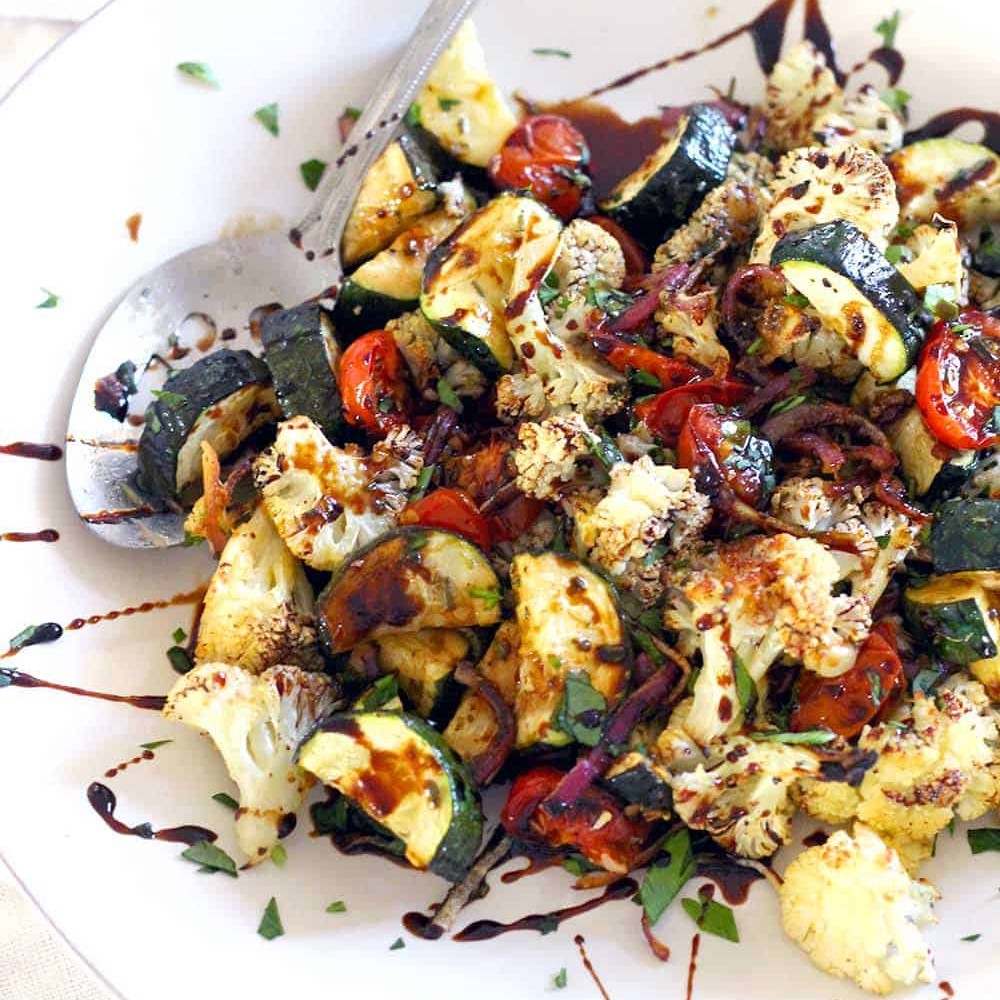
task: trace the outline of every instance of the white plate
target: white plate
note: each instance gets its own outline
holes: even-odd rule
[[[420,5],[392,0],[172,0],[118,0],[68,40],[0,108],[4,326],[0,387],[4,440],[60,441],[72,387],[93,333],[120,292],[155,263],[218,235],[223,225],[251,209],[292,220],[308,201],[296,169],[302,160],[332,155],[336,115],[345,104],[359,104],[416,19]],[[222,830],[222,846],[234,849],[225,812],[208,797],[230,785],[208,742],[152,713],[43,691],[0,691],[1,831],[3,854],[67,939],[129,1000],[324,995],[494,998],[545,995],[560,966],[570,970],[566,998],[596,995],[572,943],[581,934],[613,998],[683,995],[692,925],[678,906],[657,927],[675,953],[667,966],[654,961],[640,937],[637,910],[627,903],[608,906],[545,937],[522,933],[481,945],[418,942],[401,930],[399,915],[439,898],[443,883],[372,859],[345,859],[301,828],[287,841],[289,862],[283,871],[268,864],[238,879],[200,877],[173,845],[116,837],[87,808],[85,786],[146,741],[169,737],[175,741],[113,781],[126,821],[195,822]],[[0,530],[58,528],[59,544],[2,545],[2,639],[39,620],[60,622],[173,594],[207,578],[210,562],[197,550],[125,553],[105,546],[77,521],[67,499],[61,465],[1,457]],[[569,3],[492,0],[477,15],[492,66],[506,87],[542,97],[573,96],[636,66],[705,41],[759,10],[761,0],[720,4],[625,0]],[[904,6],[900,36],[915,121],[947,106],[988,102],[996,91],[997,7],[980,3],[925,0]],[[190,608],[177,608],[93,626],[22,654],[16,665],[48,678],[127,694],[164,692],[175,678],[163,655],[175,626],[189,624]],[[774,895],[760,883],[737,913],[743,944],[703,939],[695,996],[702,1000],[742,997],[847,998],[858,991],[818,974],[780,932]],[[971,858],[962,835],[943,840],[928,872],[945,892],[933,938],[940,975],[965,997],[985,996],[1000,976],[996,913],[1000,855]],[[716,53],[650,78],[615,97],[628,115],[693,99],[736,76],[739,96],[759,96],[761,79],[745,36]],[[504,918],[580,901],[561,872],[494,889],[467,916]],[[894,5],[842,1],[830,17],[847,65],[874,46],[873,23]],[[208,61],[224,84],[217,92],[180,78],[172,67],[181,60]],[[254,933],[266,902],[275,894],[288,934],[269,944]],[[282,135],[276,140],[250,118],[255,107],[280,102]],[[35,310],[43,285],[63,296],[57,309]],[[125,219],[137,210],[144,216],[137,245],[126,237]],[[538,45],[570,49],[572,60],[532,56]],[[326,904],[345,899],[348,913],[328,916]],[[406,950],[388,950],[401,934]]]

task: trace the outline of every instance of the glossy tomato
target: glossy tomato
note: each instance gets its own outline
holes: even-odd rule
[[[489,175],[498,188],[529,191],[533,196],[566,221],[579,211],[583,192],[591,183],[584,171],[589,161],[589,152],[584,136],[568,119],[556,115],[542,114],[528,117],[510,134],[500,151],[491,160],[488,167]]]
[[[539,843],[551,849],[565,849],[577,851],[593,863],[614,872],[625,872],[634,868],[648,843],[653,824],[645,820],[627,817],[619,800],[609,793],[595,786],[590,786],[567,808],[554,816],[539,807],[543,800],[554,791],[564,776],[563,772],[551,766],[540,766],[522,774],[513,783],[501,816],[501,823],[510,835],[522,841]]]
[[[667,389],[683,385],[697,379],[701,373],[699,369],[680,359],[672,358],[646,347],[605,335],[599,335],[594,338],[595,347],[603,353],[606,361],[619,371],[625,372],[631,369],[647,373],[658,380],[662,388]]]
[[[393,337],[386,330],[375,330],[355,340],[344,352],[339,363],[339,384],[344,412],[349,422],[375,433],[384,433],[406,422],[409,399],[408,385],[405,376],[405,364]]]
[[[836,677],[822,677],[810,671],[803,670],[799,685],[796,705],[790,717],[790,729],[795,732],[824,728],[847,738],[855,736],[889,703],[905,684],[903,669],[892,631],[887,625],[876,625],[861,648],[854,665],[846,672]]]
[[[744,383],[723,377],[715,376],[667,390],[650,399],[638,403],[634,408],[635,416],[647,425],[650,431],[665,443],[671,446],[675,444],[692,407],[699,403],[710,403],[731,407],[749,398],[753,391],[752,387]]]
[[[409,505],[400,513],[399,522],[404,525],[412,525],[449,530],[459,534],[485,549],[490,547],[491,537],[489,524],[468,495],[462,491],[446,487],[442,487]]]
[[[1000,441],[1000,428],[997,423],[996,409],[1000,404],[1000,320],[975,310],[963,310],[956,325],[940,319],[933,327],[921,353],[916,386],[917,405],[934,438],[951,448],[981,450],[992,447]]]

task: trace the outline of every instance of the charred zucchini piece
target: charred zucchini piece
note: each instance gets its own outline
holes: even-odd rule
[[[988,499],[956,499],[944,502],[937,511],[931,530],[930,544],[935,572],[944,573],[987,571],[1000,570],[1000,500]]]
[[[511,309],[512,288],[517,287],[519,296],[528,294],[542,282],[557,252],[562,223],[546,208],[533,199],[515,194],[501,194],[477,212],[430,255],[424,274],[420,306],[425,318],[440,331],[446,342],[487,375],[494,378],[512,369],[516,357],[507,329],[507,317]]]
[[[459,628],[494,624],[499,618],[499,581],[484,553],[465,539],[448,531],[407,527],[384,536],[363,549],[334,575],[317,600],[316,614],[323,638],[331,654],[341,653],[366,640],[429,628]]]
[[[404,131],[378,158],[365,177],[345,228],[341,248],[344,268],[350,268],[385,248],[421,216],[431,211],[437,203],[436,176],[430,160],[413,137]]]
[[[271,373],[275,392],[285,418],[301,415],[309,417],[331,441],[342,423],[341,397],[337,383],[337,372],[341,352],[330,313],[316,303],[307,303],[294,308],[269,314],[264,320],[262,329],[263,357]]]
[[[586,682],[610,710],[620,700],[629,680],[631,657],[627,634],[612,586],[582,561],[565,553],[547,552],[536,554],[518,554],[510,565],[519,635],[519,669],[514,709],[517,725],[516,745],[520,750],[538,743],[562,745],[573,741],[573,735],[564,728],[563,704],[569,677],[574,676],[574,687]]]
[[[923,419],[918,407],[914,406],[891,426],[887,433],[900,459],[904,475],[914,495],[924,497],[931,501],[947,498],[961,492],[971,478],[977,466],[979,455],[976,451],[958,451],[951,453],[934,438]]]
[[[905,615],[913,630],[947,663],[962,667],[995,656],[1000,648],[1000,623],[997,612],[992,606],[988,592],[976,579],[976,574],[954,574],[932,578],[921,586],[907,588],[904,600]]]
[[[362,265],[344,282],[337,299],[335,317],[338,330],[350,336],[383,327],[388,321],[418,307],[424,269],[431,251],[450,235],[476,205],[470,195],[464,194],[459,204],[466,208],[463,214],[457,205],[442,207],[417,220],[415,224],[399,235],[392,244]]]
[[[622,180],[601,204],[601,209],[643,243],[654,247],[688,219],[709,192],[725,179],[735,143],[735,134],[720,111],[706,105],[698,105],[679,120],[673,137],[658,148],[631,174]]]
[[[402,713],[378,711],[341,713],[323,720],[298,753],[298,764],[346,797],[405,844],[405,857],[414,868],[427,869],[451,881],[459,881],[475,859],[482,837],[484,821],[477,791],[465,767],[450,750],[440,735],[421,719]]]
[[[672,793],[669,781],[669,774],[659,767],[643,753],[630,751],[617,758],[605,774],[603,782],[608,788],[627,803],[641,806],[645,810],[668,813],[672,807]]]
[[[881,383],[897,378],[915,362],[925,333],[918,319],[923,301],[906,279],[856,226],[843,219],[784,235],[773,248],[770,264],[779,268],[796,291],[806,297],[828,326],[843,338],[855,355]]]
[[[453,677],[456,665],[469,658],[471,644],[466,634],[457,629],[436,628],[382,637],[375,640],[378,662],[381,669],[396,676],[401,690],[417,713],[424,718],[443,719],[458,701],[460,689]]]
[[[160,395],[146,410],[144,427],[138,446],[138,487],[147,494],[170,503],[178,503],[201,477],[201,443],[206,440],[222,458],[230,454],[255,430],[278,419],[280,413],[267,366],[247,351],[221,349],[198,360],[188,368],[173,373],[167,380]]]

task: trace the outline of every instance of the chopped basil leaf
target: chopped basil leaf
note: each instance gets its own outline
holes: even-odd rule
[[[405,948],[405,943],[401,937],[399,937],[391,944],[389,950],[397,950]]]
[[[879,21],[875,27],[875,32],[881,35],[883,40],[883,47],[890,48],[894,47],[896,33],[898,29],[900,21],[900,12],[897,8],[892,15]]]
[[[346,905],[342,900],[338,900],[331,903],[327,906],[325,912],[333,914],[334,913],[343,913],[347,911]]]
[[[799,309],[807,308],[810,304],[809,298],[802,294],[795,291],[784,296],[783,301],[787,304],[791,305]]]
[[[181,853],[181,857],[212,871],[222,871],[234,878],[238,876],[235,861],[223,850],[207,840],[203,840],[194,844]]]
[[[803,394],[796,394],[784,400],[779,401],[772,405],[767,416],[773,416],[790,410],[795,408],[803,403],[807,400],[807,396]]]
[[[502,592],[498,589],[493,589],[474,587],[468,587],[467,590],[468,595],[483,601],[487,604],[489,609],[492,609],[499,605],[502,600]]]
[[[183,547],[193,547],[206,542],[204,537],[185,530],[185,535],[182,543]]]
[[[892,87],[881,94],[882,101],[898,114],[905,113],[908,102],[912,99],[912,94],[899,87]]]
[[[300,164],[300,173],[306,186],[309,191],[315,191],[317,188],[324,174],[328,164],[324,161],[314,158]]]
[[[360,108],[352,106],[346,106],[342,112],[343,116],[350,118],[356,121],[361,117],[362,112]]]
[[[559,971],[553,978],[553,986],[557,989],[564,989],[567,985],[567,971],[565,967],[561,967]]]
[[[272,849],[270,855],[272,862],[279,867],[283,867],[287,861],[287,851],[283,844],[278,843]]]
[[[183,628],[177,627],[172,634],[172,639],[175,644],[179,644],[185,641],[187,637],[185,630]]]
[[[454,389],[444,378],[439,378],[437,384],[437,393],[440,402],[459,413],[463,412],[463,406],[461,401]]]
[[[257,109],[254,113],[254,118],[258,120],[271,135],[278,136],[280,132],[279,119],[279,107],[277,103],[271,103]]]
[[[162,746],[173,742],[173,739],[163,739],[141,744],[139,745],[141,749],[152,751]]]
[[[913,234],[914,230],[913,226],[905,223],[900,223],[896,228],[894,232],[895,238],[903,239],[907,239]]]
[[[887,534],[876,536],[875,540],[879,549],[884,550],[888,548],[892,538],[891,533],[887,533]]]
[[[186,397],[182,394],[175,393],[167,389],[161,390],[152,390],[151,394],[157,401],[162,402],[166,405],[171,407],[183,405],[186,401]]]
[[[650,925],[655,924],[688,881],[696,874],[696,865],[693,856],[689,830],[681,829],[671,835],[663,845],[663,850],[668,856],[668,860],[654,862],[648,869],[638,895]]]
[[[598,870],[596,866],[580,855],[573,854],[562,861],[562,867],[570,873],[579,877],[590,872]]]
[[[36,309],[49,309],[54,308],[60,303],[60,296],[43,287],[40,290],[45,293],[46,298],[35,306]]]
[[[801,732],[755,732],[750,734],[752,739],[759,741],[774,742],[790,745],[820,745],[825,744],[835,739],[835,734],[827,730],[809,730]]]
[[[972,854],[976,854],[993,851],[1000,851],[1000,828],[981,828],[967,831],[967,838]]]
[[[658,647],[649,633],[641,629],[634,629],[632,637],[634,641],[653,661],[658,666],[662,665],[665,661],[665,657]]]
[[[745,718],[749,718],[757,699],[757,691],[755,682],[740,658],[734,654],[733,659],[733,668],[737,695]]]
[[[448,111],[462,103],[460,99],[439,97],[438,102],[439,106],[442,111]]]
[[[927,287],[924,294],[924,307],[936,317],[946,319],[953,319],[958,315],[959,309],[955,299],[954,289],[948,284],[932,284]]]
[[[753,356],[758,353],[763,349],[764,345],[763,339],[757,336],[748,346],[745,353],[749,356]]]
[[[329,800],[322,802],[314,803],[310,808],[315,832],[320,835],[342,832],[346,830],[348,822],[347,801],[342,796],[338,796],[331,801]]]
[[[407,549],[412,552],[418,551],[424,547],[425,547],[428,541],[426,534],[420,533],[416,533],[409,536],[407,542]]]
[[[532,53],[541,56],[555,56],[563,58],[571,58],[571,53],[567,50],[558,48],[542,47],[532,49]]]
[[[405,124],[411,127],[416,127],[421,125],[422,111],[419,103],[414,102],[409,107],[404,117]]]
[[[226,792],[220,792],[212,795],[212,799],[218,803],[234,811],[236,811],[239,807],[238,801]]]
[[[977,941],[981,936],[980,932],[962,937],[960,940],[964,942],[972,942]]]
[[[388,674],[377,679],[359,701],[358,708],[363,711],[375,711],[399,696],[398,682],[395,674]]]
[[[634,304],[634,298],[627,293],[619,290],[606,287],[598,276],[591,276],[588,280],[588,286],[585,298],[586,303],[603,311],[613,318],[619,315]]]
[[[573,671],[568,674],[562,699],[556,715],[556,722],[560,729],[582,744],[588,746],[595,746],[601,738],[603,717],[608,705],[602,694],[593,688],[589,675],[583,671]],[[550,657],[550,661],[555,660],[554,669],[560,669],[561,663],[557,657]]]
[[[698,899],[682,898],[681,903],[685,911],[695,922],[700,929],[706,932],[730,941],[738,943],[740,939],[732,909],[724,904],[719,903],[706,896],[702,896]]]
[[[184,75],[214,88],[218,88],[220,84],[214,73],[207,64],[200,62],[194,62],[187,61],[177,64],[176,69]]]
[[[258,934],[269,941],[284,935],[284,929],[280,917],[275,897],[271,897],[266,907],[257,930]]]
[[[913,260],[914,254],[910,248],[904,245],[897,244],[893,244],[886,248],[885,254],[886,260],[893,265],[898,265],[901,263],[907,263]]]
[[[175,645],[171,647],[166,651],[166,655],[171,665],[176,672],[180,674],[185,674],[189,672],[193,669],[194,665],[188,653],[183,647]]]
[[[540,302],[544,307],[558,297],[560,288],[559,278],[554,271],[550,271],[543,280],[538,290],[538,295]]]

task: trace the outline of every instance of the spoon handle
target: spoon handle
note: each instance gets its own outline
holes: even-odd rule
[[[372,98],[353,127],[346,147],[324,175],[308,211],[292,232],[293,241],[305,250],[321,256],[339,255],[341,237],[362,180],[397,131],[397,127],[426,77],[477,0],[432,0],[414,31],[400,59],[379,83]]]

